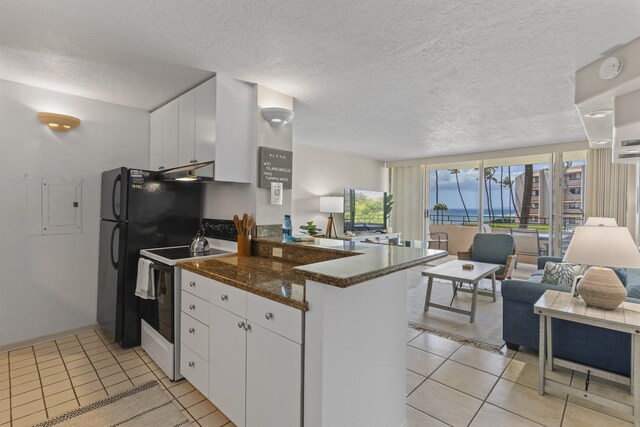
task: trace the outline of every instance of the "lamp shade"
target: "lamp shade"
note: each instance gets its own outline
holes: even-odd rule
[[[584,225],[587,226],[598,226],[613,227],[617,227],[617,222],[615,218],[595,217],[589,217],[585,223]]]
[[[630,233],[626,227],[590,226],[578,226],[572,238],[563,260],[567,262],[597,266],[628,268],[640,268],[640,253],[633,240]]]
[[[319,207],[319,211],[323,213],[344,213],[344,197],[330,196],[325,196],[320,198]]]

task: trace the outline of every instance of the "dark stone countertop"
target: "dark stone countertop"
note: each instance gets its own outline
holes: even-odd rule
[[[308,310],[304,289],[305,278],[293,269],[295,264],[271,258],[253,256],[249,257],[226,256],[200,261],[187,261],[178,263],[178,267],[212,279],[290,306],[304,311]]]
[[[287,305],[305,311],[309,309],[305,297],[305,285],[307,279],[333,286],[345,288],[369,280],[429,262],[447,256],[447,251],[429,249],[326,239],[319,239],[314,242],[294,243],[283,243],[279,239],[260,238],[254,239],[254,256],[248,257],[227,256],[201,261],[187,261],[178,263],[178,267]],[[274,247],[282,248],[285,258],[275,258],[271,256]]]

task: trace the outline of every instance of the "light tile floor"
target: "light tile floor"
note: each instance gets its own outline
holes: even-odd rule
[[[505,350],[500,354],[485,351],[430,334],[407,328],[407,427],[447,426],[628,426],[632,425],[611,415],[606,409],[578,399],[537,394],[537,353]],[[176,406],[197,426],[234,426],[225,416],[187,381],[171,382],[141,348],[122,350],[101,329],[50,341],[0,354],[0,427],[31,425],[150,380],[157,380]],[[554,379],[568,383],[584,383],[584,377],[570,371],[552,373]],[[592,389],[611,395],[620,392],[617,386],[592,378]]]
[[[0,427],[29,426],[151,380],[157,380],[179,410],[196,426],[217,427],[234,425],[225,416],[187,381],[171,382],[163,372],[140,347],[124,350],[112,342],[113,338],[99,329],[42,343],[8,352],[0,353]]]
[[[499,354],[464,345],[438,336],[407,328],[407,405],[408,427],[439,426],[563,426],[631,426],[631,424],[613,416],[607,409],[577,399],[547,395],[540,396],[537,391],[538,356],[533,352],[504,350]],[[567,384],[585,382],[582,374],[566,371],[549,373],[553,379]],[[613,394],[621,392],[617,386],[593,377],[591,390],[598,388],[598,392]]]

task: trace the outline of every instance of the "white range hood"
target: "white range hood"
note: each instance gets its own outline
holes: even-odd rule
[[[575,103],[578,110],[591,147],[596,148],[612,147],[612,162],[617,163],[637,163],[640,158],[640,38],[637,38],[577,71],[575,77]]]

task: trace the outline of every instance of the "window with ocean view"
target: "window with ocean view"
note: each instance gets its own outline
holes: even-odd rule
[[[553,241],[556,253],[563,253],[576,227],[584,222],[584,204],[583,193],[586,164],[584,152],[566,153],[565,160],[556,156],[560,164],[556,165],[555,174],[562,172],[562,179],[556,181],[556,188],[553,187],[554,164],[550,154],[443,165],[433,165],[429,171],[429,223],[438,232],[447,232],[446,226],[459,226],[478,227],[482,222],[484,232],[513,234],[522,229],[530,230],[528,237],[538,242],[539,255],[551,254]],[[557,220],[552,222],[554,208]],[[474,163],[483,167],[468,167]],[[482,216],[478,209],[482,206]]]

